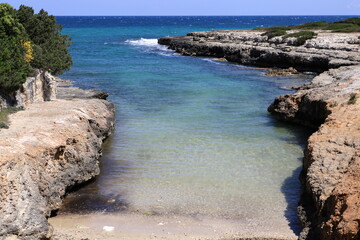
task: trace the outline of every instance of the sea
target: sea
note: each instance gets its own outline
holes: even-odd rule
[[[312,131],[303,127],[277,121],[266,110],[276,96],[293,93],[292,86],[298,86],[310,81],[315,76],[311,74],[282,77],[267,77],[265,69],[218,61],[210,58],[182,56],[156,43],[157,39],[164,36],[176,36],[195,31],[230,29],[247,29],[261,27],[299,24],[312,21],[336,21],[348,18],[344,16],[80,16],[59,17],[56,22],[63,25],[63,33],[71,36],[73,44],[70,48],[74,63],[73,67],[59,77],[72,81],[75,86],[87,89],[100,89],[109,93],[109,99],[116,105],[116,123],[114,133],[104,144],[103,155],[100,160],[101,172],[97,178],[68,195],[61,213],[87,213],[92,212],[137,214],[149,216],[186,216],[197,219],[207,217],[245,222],[261,228],[272,222],[285,225],[297,235],[301,228],[297,216],[296,209],[300,196],[300,183],[298,179],[302,164],[303,152],[307,139]]]

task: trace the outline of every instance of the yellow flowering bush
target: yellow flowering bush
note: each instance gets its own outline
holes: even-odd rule
[[[30,41],[23,41],[22,44],[25,50],[25,53],[24,58],[25,62],[30,63],[34,58],[33,53],[33,49],[31,44]]]

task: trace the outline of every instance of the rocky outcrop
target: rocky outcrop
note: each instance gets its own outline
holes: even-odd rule
[[[278,97],[270,107],[269,111],[282,120],[297,122],[319,128],[309,139],[305,152],[303,168],[301,179],[303,183],[304,192],[299,209],[304,228],[301,238],[329,240],[347,239],[360,239],[360,101],[356,101],[356,96],[360,96],[360,65],[356,66],[333,69],[318,76],[310,83],[294,94]],[[351,96],[355,96],[355,101],[349,101]]]
[[[57,92],[55,77],[50,74],[50,73],[38,70],[34,70],[33,77],[28,77],[25,82],[19,90],[15,92],[7,94],[0,94],[0,107],[6,107],[10,106],[23,107],[27,106],[33,103],[48,101],[56,99],[56,90]]]
[[[289,38],[275,37],[270,39],[266,36],[261,35],[265,32],[250,30],[233,30],[229,31],[219,31],[197,32],[190,33],[185,36],[175,37],[165,37],[158,40],[159,44],[167,45],[175,51],[184,55],[195,56],[204,56],[220,58],[224,58],[229,61],[249,65],[268,67],[286,68],[293,67],[301,71],[307,71],[322,72],[329,69],[344,66],[360,64],[360,41],[359,39],[360,33],[340,33],[318,32],[317,37],[306,41],[305,45],[301,46],[295,46],[296,42],[296,38]]]
[[[114,126],[114,107],[112,103],[101,99],[73,99],[69,100],[59,99],[45,102],[36,100],[38,95],[28,95],[25,99],[36,102],[27,106],[26,110],[10,115],[10,129],[0,129],[0,238],[38,239],[46,239],[51,237],[53,231],[47,220],[53,210],[58,209],[67,191],[74,186],[85,182],[99,174],[99,167],[98,160],[101,155],[101,148],[103,140],[107,138]],[[52,99],[47,94],[44,99]],[[40,85],[33,84],[29,89]]]

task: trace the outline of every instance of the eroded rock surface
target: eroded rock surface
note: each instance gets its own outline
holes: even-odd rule
[[[320,128],[309,139],[306,149],[301,180],[303,181],[304,191],[300,208],[301,217],[305,227],[301,238],[329,240],[347,239],[360,239],[360,100],[349,102],[352,94],[360,95],[360,66],[335,68],[318,76],[313,81],[294,94],[278,97],[268,110],[281,119],[288,121],[292,121]]]
[[[275,37],[270,39],[266,36],[261,35],[265,32],[249,30],[230,30],[228,31],[218,31],[196,32],[190,33],[185,36],[175,37],[165,37],[158,40],[159,44],[167,45],[173,50],[184,55],[195,56],[206,56],[220,58],[224,58],[229,61],[249,65],[284,68],[293,67],[301,71],[309,71],[322,72],[331,68],[336,68],[342,66],[355,65],[360,64],[360,33],[340,33],[318,32],[318,36],[313,39],[307,40],[303,46],[294,46],[296,42],[296,38],[289,38]]]
[[[15,92],[7,94],[0,94],[0,109],[3,107],[13,106],[20,107],[25,107],[31,104],[40,102],[49,101],[56,99],[57,91],[57,84],[54,77],[50,73],[38,70],[34,70],[33,77],[28,77],[25,82],[19,90]]]
[[[22,239],[38,239],[47,238],[52,235],[52,227],[48,224],[47,220],[52,210],[58,209],[67,190],[73,186],[87,181],[99,173],[98,159],[101,155],[101,148],[103,140],[109,135],[114,125],[114,105],[106,100],[96,99],[81,99],[63,100],[59,99],[53,101],[30,104],[25,111],[18,112],[10,116],[10,129],[0,129],[0,237],[16,236]]]

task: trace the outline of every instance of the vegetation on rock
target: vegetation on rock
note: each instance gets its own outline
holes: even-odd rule
[[[8,123],[9,125],[8,115],[19,111],[24,109],[20,107],[10,107],[1,109],[1,106],[0,108],[0,129],[2,128],[7,129],[9,128]]]
[[[297,45],[303,45],[307,40],[312,38],[316,36],[314,32],[306,30],[325,30],[333,32],[343,33],[356,32],[360,32],[360,18],[349,18],[344,20],[331,23],[322,21],[316,22],[305,23],[300,25],[282,26],[273,27],[257,28],[253,29],[256,30],[266,31],[261,35],[266,36],[270,39],[277,36],[283,36],[286,38],[293,37],[297,37]],[[300,31],[294,33],[288,34],[287,31]]]
[[[306,40],[314,38],[317,34],[311,31],[300,31],[295,33],[287,34],[283,37],[286,38],[296,38],[296,45],[300,46],[301,45],[305,44]]]
[[[56,24],[56,20],[54,16],[48,15],[47,11],[41,10],[37,15],[32,8],[22,5],[17,10],[5,3],[0,3],[0,93],[10,93],[20,88],[33,69],[36,68],[48,71],[54,74],[58,74],[70,68],[72,64],[72,60],[68,50],[71,43],[70,38],[66,35],[61,34],[62,27]]]
[[[357,100],[357,94],[356,93],[352,93],[351,92],[350,97],[348,101],[348,104],[355,104]]]

